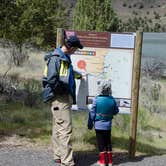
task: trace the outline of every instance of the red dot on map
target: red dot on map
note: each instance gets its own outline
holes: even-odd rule
[[[79,60],[77,63],[77,67],[82,70],[85,70],[86,72],[86,62],[83,60]]]

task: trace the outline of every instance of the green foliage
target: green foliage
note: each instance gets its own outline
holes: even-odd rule
[[[0,37],[11,40],[11,41],[15,42],[16,45],[19,45],[25,41],[25,40],[28,36],[29,35],[27,31],[28,29],[23,28],[21,25],[21,16],[24,10],[24,7],[18,4],[17,1],[18,0],[11,0],[13,1],[8,0],[3,3],[5,4],[1,4],[2,17],[1,22],[2,27],[0,29]]]
[[[146,111],[147,110],[139,109],[138,114],[138,127],[139,129],[143,129],[143,130],[147,129],[148,125],[148,119],[149,117]]]
[[[35,137],[35,138],[46,135],[50,135],[51,133],[51,111],[45,106],[44,108],[42,104],[42,106],[38,108],[30,108],[30,109],[21,104],[17,103],[9,103],[5,105],[1,105],[0,112],[1,112],[0,117],[0,134],[7,135],[17,134],[18,135],[27,137],[31,137],[31,138]]]
[[[86,30],[105,31],[117,31],[118,27],[119,20],[113,9],[111,5],[111,0],[106,0],[102,1],[98,0],[93,1],[83,0],[78,0],[74,11],[73,20],[73,28],[76,30]]]
[[[126,114],[119,114],[115,116],[113,120],[113,128],[119,129],[120,127],[120,131],[124,134],[124,133],[128,133],[129,135],[130,121],[130,115]]]
[[[5,78],[0,77],[0,91],[2,95],[6,96],[7,97],[3,99],[4,102],[8,102],[11,101],[17,103],[21,103],[29,107],[38,107],[42,102],[42,94],[41,96],[42,87],[41,83],[39,80],[31,79],[26,79],[20,78],[18,73],[14,73],[16,74],[9,75]]]
[[[0,21],[1,25],[0,30],[0,37],[10,40],[14,42],[18,45],[20,45],[26,42],[30,42],[33,44],[40,46],[51,45],[55,45],[56,37],[56,28],[59,27],[67,28],[67,20],[68,12],[69,12],[68,8],[63,5],[62,1],[58,0],[46,0],[48,1],[42,0],[7,0],[0,6],[2,18]]]
[[[20,104],[11,103],[4,105],[0,105],[0,135],[10,135],[14,134],[35,139],[45,141],[45,143],[50,143],[51,134],[52,126],[52,117],[49,105],[42,105],[38,108],[29,108]],[[157,117],[148,113],[148,112],[142,109],[139,109],[138,116],[138,121],[137,144],[136,142],[137,148],[137,152],[141,152],[149,154],[161,154],[165,153],[164,146],[165,148],[165,142],[164,137],[161,139],[154,137],[153,133],[164,130],[165,123],[165,119],[160,116]],[[97,149],[96,138],[94,129],[89,131],[87,128],[87,124],[88,112],[78,111],[72,111],[73,127],[73,147],[75,151],[96,151]],[[119,114],[113,119],[112,134],[112,141],[114,150],[119,149],[128,151],[129,139],[129,133],[130,115]]]
[[[67,0],[66,1],[54,0],[6,0],[2,3],[0,3],[0,38],[6,39],[12,41],[17,49],[14,58],[17,57],[15,63],[19,65],[18,58],[24,58],[22,50],[23,43],[33,44],[37,46],[46,48],[55,47],[56,37],[56,29],[60,27],[67,29],[72,25],[73,29],[78,30],[108,31],[113,32],[117,31],[122,32],[127,32],[137,31],[140,27],[144,31],[148,32],[150,31],[157,32],[161,32],[166,30],[166,29],[159,21],[155,24],[149,21],[145,17],[143,22],[138,18],[129,19],[128,21],[121,21],[116,14],[113,9],[111,0],[96,0],[92,1],[86,0],[78,0],[76,3],[75,8],[71,5],[66,5]],[[158,13],[154,12],[154,19],[159,20],[161,16]],[[133,11],[134,16],[139,16],[139,11]],[[136,4],[128,5],[128,7],[136,7]],[[126,2],[123,2],[123,7],[127,6]],[[144,8],[143,4],[140,4],[140,8]],[[74,2],[69,2],[69,4],[74,4]],[[147,10],[147,16],[149,13]],[[73,20],[70,19],[73,17]]]

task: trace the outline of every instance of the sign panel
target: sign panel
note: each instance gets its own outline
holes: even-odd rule
[[[118,48],[132,48],[133,50],[134,46],[135,34],[112,34],[111,37],[111,47]]]
[[[72,107],[75,109],[86,110],[91,103],[93,98],[98,94],[98,84],[103,80],[111,79],[112,83],[112,95],[115,97],[121,113],[130,113],[131,101],[131,89],[132,77],[133,55],[134,49],[131,49],[131,46],[134,46],[134,39],[130,42],[127,40],[123,42],[115,49],[115,43],[117,43],[113,41],[118,39],[118,34],[116,34],[116,39],[114,35],[112,39],[112,33],[104,32],[88,32],[70,31],[66,31],[66,35],[73,34],[77,35],[80,39],[82,44],[84,45],[84,49],[76,51],[71,57],[74,69],[86,75],[86,80],[76,80],[77,86],[77,105]],[[131,33],[129,38],[133,39],[136,35]],[[122,38],[123,35],[127,35],[120,33],[119,38]],[[111,43],[114,45],[111,48]],[[93,36],[90,39],[89,36]]]
[[[70,35],[74,34],[78,36],[81,42],[84,46],[85,47],[108,47],[106,48],[110,47],[110,33],[106,32],[99,32],[101,33],[96,32],[92,32],[76,31],[66,31],[66,36],[70,36]]]

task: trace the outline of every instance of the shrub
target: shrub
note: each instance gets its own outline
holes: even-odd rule
[[[144,5],[142,4],[140,4],[139,9],[145,8],[144,7]]]
[[[125,132],[129,133],[127,132],[129,132],[130,124],[130,115],[126,114],[119,114],[115,116],[113,120],[113,124],[116,124],[114,125],[122,130],[122,132],[126,133]]]
[[[31,107],[37,104],[39,99],[40,99],[41,88],[41,84],[39,83],[40,82],[32,79],[27,79],[29,80],[25,80],[24,83],[24,87],[26,94],[24,101],[24,104]]]
[[[125,3],[123,3],[123,7],[126,7],[128,5]]]
[[[155,19],[160,19],[160,16],[157,12],[155,15]]]
[[[135,11],[133,11],[134,16],[135,15],[137,15],[139,14]]]
[[[133,7],[136,7],[136,4],[134,4]]]
[[[131,4],[130,6],[129,4],[128,8],[132,8]]]
[[[140,109],[139,107],[138,114],[138,130],[142,130],[143,128],[143,130],[147,129],[148,123],[148,115],[146,111],[147,110]]]

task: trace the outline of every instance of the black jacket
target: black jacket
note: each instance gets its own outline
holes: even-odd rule
[[[73,100],[73,104],[76,104],[76,96],[75,92],[76,88],[75,83],[75,72],[73,69],[71,61],[70,56],[64,54],[61,50],[61,48],[58,48],[51,52],[45,55],[45,61],[47,61],[47,63],[44,72],[42,81],[43,85],[43,98],[44,102],[47,102],[48,101],[60,94],[69,94],[72,96]],[[81,75],[77,73],[77,78],[81,78]]]

